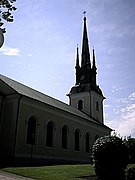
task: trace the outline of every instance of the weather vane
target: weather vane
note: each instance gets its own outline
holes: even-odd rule
[[[86,11],[83,12],[85,18]]]

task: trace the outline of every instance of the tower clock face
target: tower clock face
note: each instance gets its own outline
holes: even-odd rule
[[[83,74],[80,78],[80,80],[84,80],[85,78],[85,76]]]

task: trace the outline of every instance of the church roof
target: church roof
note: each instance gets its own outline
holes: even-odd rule
[[[80,117],[88,120],[92,122],[106,127],[107,129],[108,127],[95,120],[91,118],[90,117],[79,110],[69,105],[54,98],[40,92],[31,88],[16,81],[5,76],[1,75],[0,76],[0,94],[7,95],[8,95],[12,94],[17,93],[21,95],[25,96],[38,101],[46,104],[55,108],[57,108],[66,112]]]

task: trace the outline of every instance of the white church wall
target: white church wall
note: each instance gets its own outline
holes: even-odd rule
[[[106,134],[106,130],[103,131],[103,127],[97,126],[96,124],[92,123],[89,121],[73,115],[63,111],[52,107],[36,101],[32,100],[28,98],[23,98],[21,102],[18,127],[17,136],[16,152],[16,156],[30,157],[31,155],[31,145],[27,144],[26,144],[28,120],[31,116],[33,116],[37,119],[36,136],[36,145],[34,145],[33,150],[33,157],[39,158],[58,159],[64,159],[89,162],[90,158],[90,153],[87,153],[85,148],[86,134],[88,131],[90,135],[90,149],[95,139],[96,135],[100,136]],[[54,123],[54,142],[53,147],[47,147],[46,144],[46,139],[47,123],[50,122],[50,121]],[[61,144],[62,134],[62,128],[65,124],[67,126],[69,130],[68,135],[68,147],[67,149],[63,149]],[[79,128],[80,134],[80,149],[79,151],[75,151],[75,130]]]
[[[98,121],[102,123],[104,123],[103,120],[103,103],[104,97],[98,94],[93,91],[91,91],[91,105],[92,103],[91,109],[91,113],[92,117],[94,117]],[[97,103],[99,104],[96,104]]]
[[[1,116],[0,131],[0,156],[2,157],[6,156],[6,157],[14,155],[13,154],[13,149],[15,138],[15,128],[17,117],[18,102],[19,96],[16,94],[12,95],[10,95],[5,97],[3,100]]]
[[[83,104],[83,107],[82,112],[83,110],[86,114],[91,115],[91,107],[90,96],[90,92],[88,91],[86,92],[84,92],[73,94],[70,95],[70,105],[78,109],[78,101],[81,100],[82,100]]]

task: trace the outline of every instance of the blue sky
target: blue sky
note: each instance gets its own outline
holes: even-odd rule
[[[96,62],[98,69],[98,73],[97,77],[98,83],[102,90],[106,99],[104,102],[105,124],[116,130],[116,132],[122,136],[130,136],[135,137],[135,55],[135,0],[60,0],[40,0],[17,0],[16,4],[17,10],[14,14],[14,23],[4,23],[7,29],[4,46],[0,50],[0,73],[53,97],[62,101],[68,103],[68,98],[66,95],[75,82],[75,64],[76,46],[79,45],[80,57],[81,55],[81,48],[83,21],[83,11],[86,11],[87,22],[90,50],[91,52],[94,45],[96,56]]]

